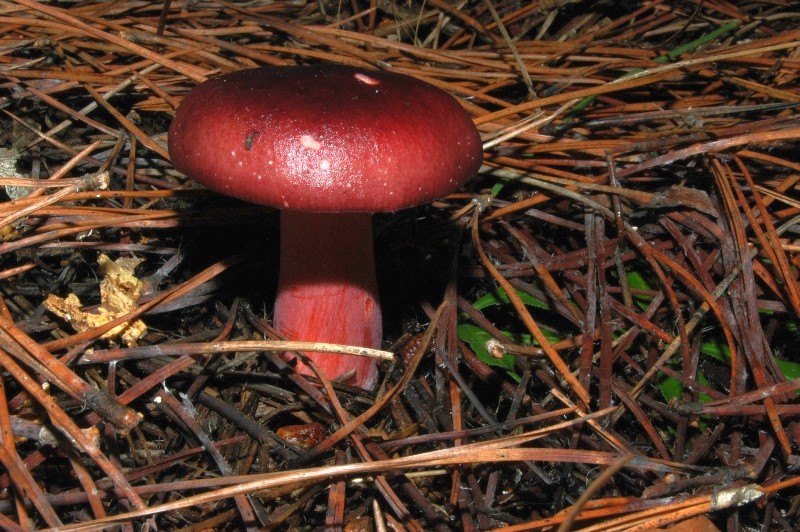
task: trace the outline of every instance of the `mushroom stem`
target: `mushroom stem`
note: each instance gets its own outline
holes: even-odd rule
[[[334,343],[374,348],[381,348],[382,326],[373,253],[371,215],[367,213],[318,213],[283,210],[281,214],[281,252],[280,275],[275,306],[274,322],[276,329],[288,339]],[[356,374],[345,382],[366,389],[372,389],[377,382],[377,368],[374,359],[349,355],[322,353],[305,353],[327,377],[334,379],[354,370]],[[298,361],[298,370],[305,374],[313,374],[307,366]]]

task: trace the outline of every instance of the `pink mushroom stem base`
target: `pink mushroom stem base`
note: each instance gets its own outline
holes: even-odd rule
[[[281,214],[281,252],[280,275],[275,306],[274,323],[277,330],[289,340],[335,343],[373,348],[381,348],[382,324],[375,273],[371,218],[369,213],[324,213],[302,212],[284,210]],[[374,359],[358,356],[311,352],[306,354],[328,378],[335,379],[354,370],[356,375],[344,382],[366,389],[372,389],[377,382],[378,374]],[[298,370],[305,374],[314,374],[307,366],[298,361]]]

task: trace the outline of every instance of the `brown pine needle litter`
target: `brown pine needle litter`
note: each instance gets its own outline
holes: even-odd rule
[[[0,529],[124,530],[655,530],[685,521],[700,530],[790,530],[800,522],[800,20],[794,2],[509,0],[435,1],[62,1],[0,0],[0,221]],[[166,146],[168,126],[183,96],[201,81],[241,68],[336,63],[413,75],[451,93],[473,117],[485,144],[484,166],[463,189],[430,205],[374,218],[385,341],[382,352],[325,344],[317,349],[379,357],[381,383],[375,393],[297,374],[279,352],[305,346],[286,342],[270,327],[278,264],[277,212],[211,194],[172,168]]]

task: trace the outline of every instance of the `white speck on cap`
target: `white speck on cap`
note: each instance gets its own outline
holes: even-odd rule
[[[315,151],[319,150],[321,148],[321,144],[310,136],[308,135],[303,135],[300,139],[301,145],[306,148],[311,149]]]
[[[379,85],[380,81],[379,80],[362,73],[354,74],[355,79],[359,81],[368,85]]]

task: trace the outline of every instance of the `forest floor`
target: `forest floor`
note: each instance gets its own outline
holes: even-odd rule
[[[0,0],[0,217],[0,529],[121,530],[648,530],[682,522],[701,530],[791,530],[800,522],[800,281],[800,83],[800,12],[785,0],[641,2],[553,0],[388,1],[62,1]],[[477,175],[459,190],[428,205],[373,217],[386,355],[375,392],[295,373],[271,321],[278,273],[278,212],[211,193],[173,168],[167,148],[168,128],[183,97],[203,80],[240,69],[326,63],[416,76],[450,93],[472,117],[483,140],[484,162]]]

